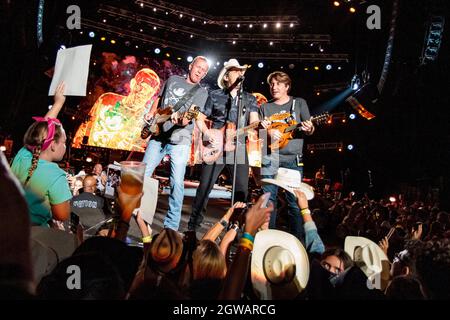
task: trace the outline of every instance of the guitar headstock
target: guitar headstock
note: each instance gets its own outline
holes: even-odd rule
[[[330,116],[328,112],[328,111],[325,112],[319,115],[315,116],[310,119],[315,125],[319,125],[324,123],[328,120]]]
[[[200,112],[200,108],[196,105],[192,105],[186,113],[185,116],[188,120],[196,119],[200,118],[201,119],[207,119],[205,118],[207,117]]]

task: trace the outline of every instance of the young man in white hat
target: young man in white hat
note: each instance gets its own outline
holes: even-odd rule
[[[278,141],[282,135],[279,131],[270,129],[271,122],[267,120],[270,116],[286,114],[286,119],[281,121],[295,120],[297,123],[301,123],[301,127],[295,133],[294,137],[284,148],[272,150],[267,149],[267,154],[263,156],[261,174],[262,178],[269,179],[275,178],[279,168],[285,168],[297,171],[297,183],[300,184],[303,173],[302,152],[304,135],[312,135],[314,131],[314,127],[310,120],[311,116],[306,101],[301,98],[295,98],[289,95],[291,87],[291,80],[288,74],[280,71],[275,71],[268,76],[267,80],[273,100],[262,105],[260,109],[260,115],[262,120],[262,126],[267,129],[272,141]],[[302,221],[300,211],[295,197],[292,193],[288,192],[286,196],[288,204],[288,212],[289,232],[293,234],[303,241],[303,233]],[[270,183],[263,185],[263,191],[271,193],[270,199],[274,204],[275,209],[278,189],[278,185]],[[276,228],[276,212],[272,212],[269,228]]]
[[[238,128],[238,117],[241,121],[239,127],[243,127],[250,123],[259,121],[257,100],[253,95],[244,91],[242,95],[243,114],[238,116],[238,93],[241,88],[243,80],[243,76],[249,66],[247,65],[240,65],[236,59],[229,59],[225,64],[218,77],[218,85],[220,89],[211,91],[205,106],[204,114],[213,122],[210,130],[203,120],[197,120],[197,124],[203,135],[203,140],[207,140],[211,145],[219,145],[223,143],[221,137],[217,135],[218,129],[224,129],[230,124]],[[200,180],[200,184],[197,190],[193,203],[191,216],[188,225],[188,230],[195,230],[199,228],[203,219],[203,211],[206,207],[210,193],[220,173],[226,165],[231,172],[233,173],[234,151],[231,151],[221,155],[216,161],[210,162],[204,158]],[[235,197],[235,201],[246,202],[248,191],[248,174],[249,170],[248,161],[245,149],[245,135],[237,137],[237,142],[238,150],[236,160],[237,165],[235,190],[233,190]]]

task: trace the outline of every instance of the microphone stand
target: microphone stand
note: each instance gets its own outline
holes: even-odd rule
[[[236,82],[240,82],[240,86],[238,90],[237,97],[237,103],[238,109],[237,118],[236,135],[235,140],[236,138],[235,144],[236,144],[234,152],[233,176],[232,185],[231,205],[235,204],[235,190],[236,180],[237,162],[237,158],[238,152],[240,145],[239,140],[238,133],[241,127],[241,116],[243,116],[243,106],[242,102],[243,90],[243,83],[246,77],[242,76]],[[245,160],[245,155],[244,157],[244,162]]]

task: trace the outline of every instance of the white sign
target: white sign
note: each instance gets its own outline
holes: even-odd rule
[[[54,96],[56,88],[61,81],[64,81],[66,85],[64,94],[67,96],[86,96],[87,81],[89,69],[91,49],[92,49],[92,44],[59,50],[57,55],[54,74],[49,91],[49,96]]]

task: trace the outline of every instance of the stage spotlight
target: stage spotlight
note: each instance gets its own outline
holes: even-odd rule
[[[332,69],[332,65],[331,64],[327,64],[326,66],[326,70],[331,70]]]
[[[191,34],[190,37],[191,38],[195,37]]]
[[[153,26],[153,30],[157,30],[157,27],[155,26]]]
[[[240,28],[240,24],[237,24],[237,28]]]
[[[192,62],[193,61],[193,57],[192,56],[188,56],[187,59],[188,62]]]
[[[281,23],[277,22],[276,24],[276,28],[280,28],[281,27]]]
[[[219,66],[220,64],[219,60],[218,62],[217,60],[216,65]]]
[[[228,28],[228,24],[225,24],[225,28]]]
[[[165,53],[166,57],[170,58],[169,57],[171,56],[170,53],[166,53],[166,55]]]
[[[144,3],[142,1],[140,4],[141,9],[142,8],[144,7]]]
[[[396,202],[396,198],[394,196],[390,196],[389,199],[390,202]]]
[[[304,67],[304,71],[308,71],[310,69],[308,67]]]
[[[352,79],[351,81],[351,85],[350,87],[355,91],[359,89],[360,87],[360,80],[358,76],[358,75],[355,74]]]
[[[195,20],[195,18],[193,16],[191,20],[193,23]]]
[[[112,43],[110,44],[115,44],[117,42],[113,39],[112,38],[110,42]]]
[[[258,63],[258,68],[263,68],[264,66],[265,65],[261,62]]]
[[[179,14],[179,18],[182,18],[183,16],[183,14]]]
[[[253,24],[251,24],[250,23],[249,28],[253,28]]]
[[[340,2],[336,1],[335,0],[333,4],[335,4],[333,5],[337,7],[340,6]]]
[[[267,23],[264,23],[263,26],[263,28],[267,28]]]
[[[338,152],[342,152],[342,148],[338,148]]]
[[[158,48],[155,48],[154,51],[155,54],[158,54],[162,51]]]
[[[91,157],[87,157],[86,160],[86,162],[90,163],[91,161],[92,163],[92,158]]]
[[[273,44],[272,40],[271,42],[270,40],[269,45],[272,46]]]
[[[354,146],[351,144],[350,143],[347,147],[348,150],[350,151],[354,149]]]
[[[153,8],[153,12],[156,12],[158,10],[155,8]]]
[[[349,11],[352,13],[355,13],[356,11],[357,10],[353,7],[350,7]]]
[[[232,42],[233,45],[237,43],[236,42],[234,39]]]
[[[356,115],[352,113],[352,114],[349,115],[349,119],[354,120],[356,117]]]
[[[295,25],[293,23],[290,23],[289,27],[291,28]]]
[[[89,37],[94,38],[95,37],[95,33],[92,31],[90,32],[89,33]]]
[[[315,71],[319,70],[319,67],[318,66],[314,66],[314,70],[317,70]]]
[[[343,68],[340,66],[339,65],[337,69],[340,70]]]

